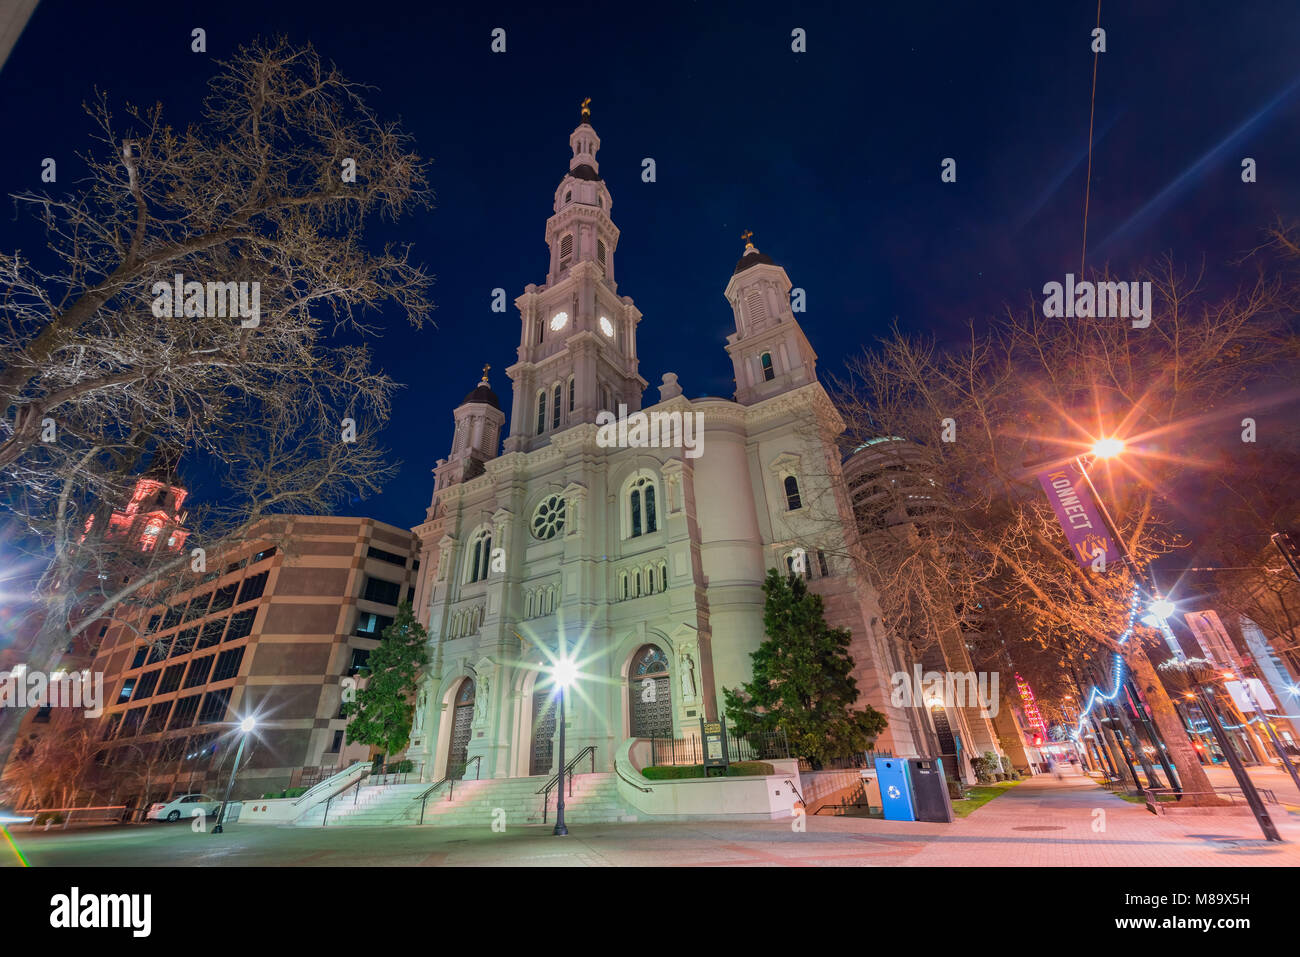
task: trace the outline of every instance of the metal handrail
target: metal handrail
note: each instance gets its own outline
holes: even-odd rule
[[[792,780],[786,779],[784,783],[790,785],[794,793],[799,799],[800,802],[806,809],[807,803]]]
[[[1162,804],[1177,803],[1183,798],[1201,795],[1213,795],[1227,798],[1232,805],[1245,801],[1245,796],[1241,788],[1224,787],[1215,789],[1211,791],[1180,791],[1170,788],[1144,788],[1143,793],[1148,797],[1148,803],[1154,804],[1158,803]],[[1255,789],[1265,804],[1279,804],[1275,794],[1271,789],[1257,788]],[[1173,796],[1179,800],[1172,802],[1159,800],[1163,796]]]
[[[329,777],[312,786],[294,801],[294,805],[297,806],[310,798],[314,797],[313,792],[320,788],[328,782]],[[367,762],[357,762],[347,767],[336,770],[334,774],[330,775],[331,778],[338,774],[348,772],[354,770],[361,770],[367,767]]]
[[[354,805],[359,798],[360,787],[364,783],[370,772],[367,769],[355,782],[330,795],[326,800],[321,826],[323,828],[327,826],[328,816],[330,806],[334,799],[342,795],[355,788],[357,793],[354,797]]]
[[[594,762],[596,747],[589,745],[577,753],[562,770],[568,781],[568,796],[572,797],[573,778],[572,769],[582,758],[589,756],[591,761],[591,773],[595,771]],[[544,794],[543,813],[544,824],[548,820],[550,792],[555,788],[558,783],[561,772],[556,772],[544,787],[535,793]]]
[[[424,792],[412,799],[419,800],[421,805],[419,824],[423,823],[428,798],[444,785],[450,784],[448,792],[448,801],[452,800],[455,780],[462,779],[470,764],[474,764],[476,769],[475,780],[479,780],[481,772],[481,756],[475,756],[459,767],[459,775],[450,772]]]

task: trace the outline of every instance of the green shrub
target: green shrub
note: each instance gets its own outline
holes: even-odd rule
[[[281,796],[287,798],[296,798],[304,795],[309,788],[303,787],[296,787],[294,788],[290,788],[283,792]]]
[[[703,778],[705,774],[703,765],[693,765],[691,766],[658,766],[645,768],[641,772],[644,777],[650,780],[664,780],[698,778]],[[753,761],[751,762],[738,762],[728,765],[727,777],[772,775],[776,772],[770,763]]]

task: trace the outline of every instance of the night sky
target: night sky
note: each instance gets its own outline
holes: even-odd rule
[[[375,86],[367,100],[382,118],[400,118],[431,166],[436,209],[375,228],[374,239],[409,242],[435,277],[436,327],[415,333],[395,314],[375,347],[379,364],[407,387],[398,397],[386,441],[403,469],[381,496],[345,509],[405,527],[423,521],[435,461],[450,449],[452,410],[491,362],[493,386],[510,409],[504,369],[516,359],[518,314],[490,312],[491,289],[503,286],[510,301],[547,272],[544,229],[583,96],[591,96],[601,170],[614,198],[619,289],[642,309],[638,351],[651,402],[664,371],[676,371],[688,396],[732,394],[731,366],[723,346],[734,325],[722,293],[741,250],[743,229],[807,291],[808,311],[799,317],[828,374],[897,321],[904,330],[948,336],[965,322],[1041,295],[1042,283],[1079,270],[1096,3],[796,5],[787,3],[594,5],[570,8],[553,4],[394,5],[375,2],[72,3],[43,0],[0,73],[0,185],[6,193],[38,188],[42,157],[58,158],[60,189],[78,179],[90,126],[79,106],[98,85],[119,103],[162,101],[173,124],[191,123],[215,60],[260,34],[311,42],[350,79]],[[1107,2],[1101,8],[1108,46],[1098,69],[1088,261],[1127,275],[1165,251],[1220,278],[1270,221],[1300,209],[1300,4],[1286,3]],[[0,242],[21,249],[39,249],[41,234],[9,210]],[[208,54],[190,53],[190,30],[207,30]],[[1257,158],[1258,183],[1241,184],[1243,156]],[[940,183],[942,158],[957,159],[957,183]],[[490,53],[490,32],[507,30],[507,54]],[[791,52],[791,30],[806,29],[808,53]],[[657,183],[640,181],[644,157],[657,160]]]

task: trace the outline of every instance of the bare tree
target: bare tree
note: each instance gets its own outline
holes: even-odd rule
[[[373,367],[364,340],[378,328],[368,316],[384,308],[419,327],[430,317],[429,278],[401,247],[376,249],[368,227],[430,203],[423,163],[397,125],[380,120],[363,102],[362,91],[312,50],[278,40],[244,47],[219,67],[197,123],[178,130],[164,122],[161,106],[128,109],[122,125],[102,94],[87,109],[99,128],[93,148],[83,156],[89,178],[72,196],[23,193],[13,198],[43,224],[48,246],[39,256],[0,252],[0,409],[0,475],[6,507],[48,566],[36,586],[44,620],[30,650],[31,667],[52,669],[69,641],[166,576],[203,572],[203,550],[216,554],[269,514],[327,512],[341,501],[375,492],[392,470],[378,441],[396,384]],[[219,485],[184,518],[191,534],[184,551],[125,540],[110,527],[110,513],[127,501],[142,470],[162,459],[200,465]],[[8,753],[21,713],[0,713],[0,760]],[[171,516],[161,542],[182,518]]]
[[[1197,449],[1237,438],[1235,401],[1243,384],[1285,375],[1296,344],[1281,315],[1289,288],[1277,273],[1260,273],[1232,295],[1210,300],[1200,289],[1200,276],[1190,278],[1167,260],[1145,278],[1155,290],[1151,325],[1140,330],[1121,318],[1046,319],[1033,303],[1021,313],[1010,309],[981,333],[972,326],[960,343],[942,346],[896,333],[852,362],[846,380],[837,384],[837,400],[856,440],[897,435],[920,447],[951,531],[949,546],[913,563],[918,571],[905,591],[942,607],[921,614],[935,628],[957,598],[1011,611],[1022,620],[1024,631],[1045,646],[1059,645],[1064,634],[1084,637],[1107,658],[1118,651],[1129,664],[1187,790],[1211,791],[1177,715],[1146,654],[1141,626],[1127,642],[1134,580],[1123,566],[1100,574],[1081,566],[1069,549],[1036,474],[1087,451],[1098,438],[1118,435],[1131,446],[1112,466],[1093,468],[1093,475],[1139,567],[1183,544],[1170,523],[1179,503],[1171,494],[1178,481],[1195,470]],[[897,580],[896,558],[885,545],[869,560],[879,581]]]

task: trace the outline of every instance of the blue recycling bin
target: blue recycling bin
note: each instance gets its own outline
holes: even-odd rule
[[[884,816],[887,820],[914,821],[915,816],[908,763],[906,759],[888,758],[877,758],[875,763]]]

